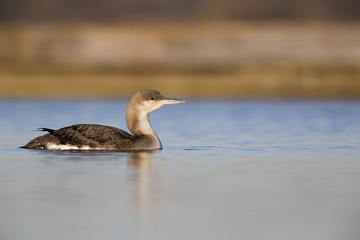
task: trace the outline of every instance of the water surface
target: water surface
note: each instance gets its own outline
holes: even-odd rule
[[[58,128],[78,123],[97,123],[126,129],[124,114],[127,101],[122,99],[107,100],[56,100],[51,101],[21,100],[0,100],[0,239],[45,239],[108,239],[302,239],[318,240],[347,239],[360,239],[360,100],[303,101],[299,100],[189,100],[184,104],[167,106],[151,114],[151,123],[164,145],[164,150],[155,153],[81,152],[42,151],[17,148],[42,133],[33,130],[39,127]]]

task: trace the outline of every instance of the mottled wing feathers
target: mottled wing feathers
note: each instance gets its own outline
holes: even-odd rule
[[[114,127],[106,126],[91,124],[80,124],[67,127],[54,131],[53,135],[57,137],[61,145],[62,144],[67,144],[77,146],[82,146],[86,145],[93,148],[101,148],[105,146],[108,148],[111,146],[115,147],[120,142],[125,142],[130,141],[135,138],[126,132],[122,130],[118,129]]]
[[[45,128],[40,128],[37,130],[49,132],[48,134],[35,138],[22,148],[44,149],[48,149],[57,148],[56,145],[64,145],[70,148],[75,147],[82,148],[87,147],[91,149],[105,149],[109,150],[113,149],[115,150],[120,148],[123,149],[128,149],[134,144],[135,138],[131,135],[124,131],[114,127],[98,125],[94,124],[78,124],[56,130]],[[51,147],[48,145],[53,145]]]

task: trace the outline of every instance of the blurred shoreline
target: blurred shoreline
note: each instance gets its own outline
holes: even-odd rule
[[[174,23],[163,24],[149,23],[104,24],[76,23],[30,24],[18,23],[0,23],[0,97],[112,97],[127,96],[142,88],[151,88],[174,95],[208,97],[261,97],[360,98],[360,23],[356,22],[230,22]]]

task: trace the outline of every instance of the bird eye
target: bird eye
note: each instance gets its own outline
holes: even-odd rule
[[[154,96],[153,98],[152,96],[150,100],[155,100]]]

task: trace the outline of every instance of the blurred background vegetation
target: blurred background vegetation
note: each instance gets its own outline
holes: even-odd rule
[[[316,0],[309,2],[297,0],[164,0],[87,0],[81,1],[59,0],[0,0],[0,97],[107,97],[128,96],[140,89],[147,88],[157,89],[167,94],[187,96],[232,97],[334,97],[350,98],[360,97],[360,2],[353,0]]]

